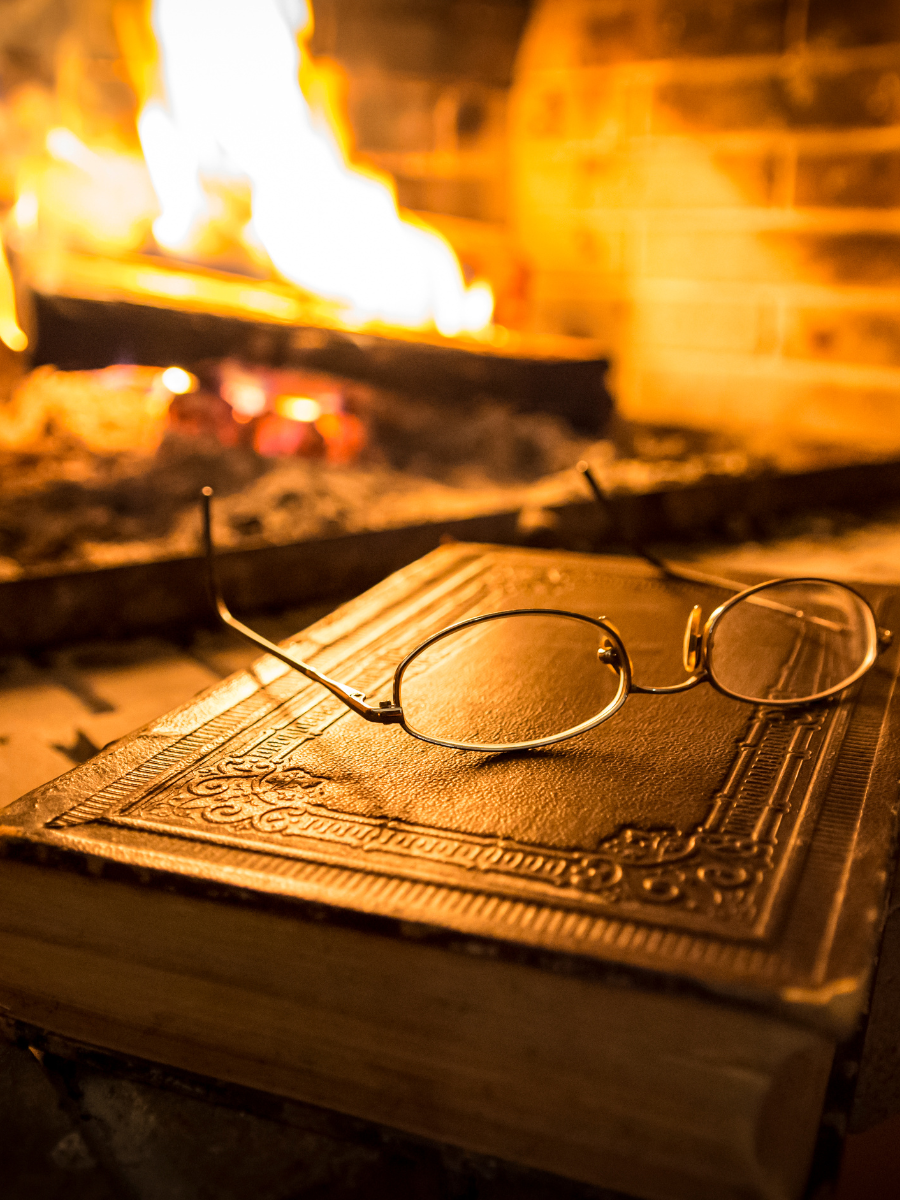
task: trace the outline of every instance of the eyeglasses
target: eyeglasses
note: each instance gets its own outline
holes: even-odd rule
[[[849,585],[812,577],[783,578],[749,586],[662,561],[640,545],[630,547],[670,578],[737,592],[704,619],[700,605],[694,605],[686,623],[682,658],[687,678],[672,686],[642,686],[634,681],[631,661],[616,626],[605,618],[554,609],[515,609],[480,615],[455,623],[430,636],[403,658],[394,672],[392,700],[371,705],[363,692],[322,673],[237,620],[225,604],[217,578],[211,528],[211,488],[202,489],[204,543],[210,593],[221,621],[264,651],[324,687],[367,722],[399,726],[419,740],[454,749],[493,753],[540,748],[579,736],[613,717],[632,693],[673,696],[707,682],[724,695],[743,702],[779,708],[809,704],[837,694],[862,677],[892,640],[890,632],[878,627],[870,604]],[[605,495],[586,464],[578,464],[598,503],[608,507]]]

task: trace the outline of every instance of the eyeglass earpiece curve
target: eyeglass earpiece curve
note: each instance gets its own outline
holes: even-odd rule
[[[683,664],[686,671],[690,673],[695,671],[700,660],[703,637],[702,632],[702,608],[698,605],[694,605],[688,618],[685,631],[683,645]]]

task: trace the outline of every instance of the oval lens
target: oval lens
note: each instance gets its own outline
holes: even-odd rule
[[[549,738],[555,740],[589,722],[624,700],[620,671],[598,660],[598,652],[606,643],[608,634],[591,621],[573,616],[526,613],[502,614],[447,632],[415,654],[404,667],[399,684],[399,698],[409,730],[428,739],[470,748],[519,746]]]
[[[877,643],[876,625],[869,606],[853,591],[839,584],[815,580],[776,582],[749,595],[724,612],[712,628],[706,661],[711,678],[725,691],[738,698],[756,702],[802,703],[833,693],[853,682],[874,660]]]

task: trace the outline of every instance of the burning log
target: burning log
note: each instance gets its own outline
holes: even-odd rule
[[[505,331],[479,339],[400,331],[356,331],[327,320],[328,306],[286,286],[206,269],[190,268],[147,256],[111,260],[71,251],[47,256],[10,256],[17,287],[18,306],[29,340],[32,365],[52,364],[66,370],[94,369],[122,361],[166,367],[174,363],[193,371],[203,361],[226,358],[280,368],[306,368],[450,406],[490,397],[518,412],[546,412],[558,415],[582,435],[599,437],[606,428],[613,406],[605,381],[609,364],[595,342],[565,337],[532,337]]]

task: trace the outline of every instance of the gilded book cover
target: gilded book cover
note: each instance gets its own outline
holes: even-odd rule
[[[894,835],[897,753],[890,731],[897,655],[890,650],[848,694],[806,708],[780,709],[737,702],[706,686],[678,696],[632,695],[616,717],[580,737],[537,751],[476,755],[416,741],[398,728],[367,724],[319,686],[268,657],[11,807],[3,816],[7,855],[80,856],[101,871],[103,861],[223,888],[312,902],[328,913],[387,916],[400,938],[436,931],[492,941],[522,961],[552,952],[597,965],[674,976],[716,993],[763,1001],[839,1035],[849,1029],[864,1003]],[[678,681],[685,616],[696,601],[710,609],[723,598],[689,583],[665,579],[643,562],[544,551],[453,545],[431,554],[297,637],[294,648],[320,670],[348,681],[376,700],[388,698],[395,665],[423,638],[456,620],[500,609],[548,606],[614,621],[633,659],[635,676],[661,685]],[[867,590],[881,625],[898,624],[889,590]],[[449,695],[462,684],[449,669],[438,684]]]

